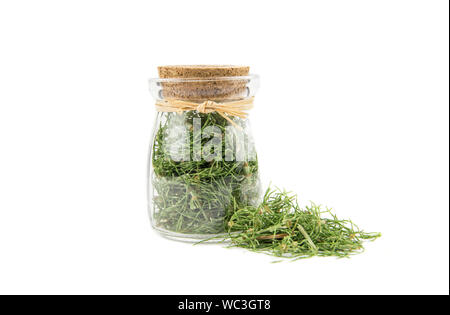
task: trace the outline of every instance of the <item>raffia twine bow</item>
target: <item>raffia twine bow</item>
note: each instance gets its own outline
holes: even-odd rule
[[[235,126],[237,126],[236,123],[231,120],[228,115],[239,117],[245,119],[248,115],[246,111],[253,108],[253,103],[254,97],[250,97],[242,100],[226,102],[217,102],[209,100],[199,103],[187,101],[179,100],[160,100],[156,102],[156,107],[157,111],[162,112],[175,112],[180,113],[184,111],[188,111],[195,110],[201,113],[209,113],[216,112]]]

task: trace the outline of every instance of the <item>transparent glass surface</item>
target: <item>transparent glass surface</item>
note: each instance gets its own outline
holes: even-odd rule
[[[168,237],[183,240],[198,240],[210,238],[228,231],[228,223],[235,210],[251,205],[256,205],[260,199],[260,186],[258,160],[248,118],[241,118],[230,115],[226,118],[217,112],[203,113],[193,110],[179,113],[173,112],[157,112],[151,143],[148,168],[148,207],[152,225],[157,231]],[[245,94],[238,95],[240,100],[252,96],[257,86],[256,77],[245,77]],[[156,99],[163,99],[160,84],[168,80],[156,79],[151,81],[151,90]],[[203,100],[211,100],[211,95]]]

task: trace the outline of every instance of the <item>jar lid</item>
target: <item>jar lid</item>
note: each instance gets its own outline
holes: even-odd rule
[[[241,76],[245,76],[249,75],[250,67],[246,66],[220,65],[171,65],[167,66],[158,66],[159,78],[209,78],[226,77]]]
[[[210,100],[216,101],[240,99],[244,98],[248,96],[247,84],[250,80],[249,72],[250,68],[246,66],[220,65],[171,65],[167,66],[159,66],[158,71],[160,79],[162,97],[168,99],[174,99],[195,100],[199,101]]]

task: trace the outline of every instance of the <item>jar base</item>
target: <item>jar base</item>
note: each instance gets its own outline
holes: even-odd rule
[[[156,226],[153,226],[153,229],[159,234],[165,238],[181,242],[190,243],[220,243],[227,242],[222,238],[225,238],[229,233],[206,234],[187,234],[174,232],[162,229]]]

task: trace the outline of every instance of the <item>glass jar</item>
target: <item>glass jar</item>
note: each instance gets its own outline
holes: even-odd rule
[[[156,101],[157,114],[151,143],[148,168],[148,208],[153,228],[167,237],[183,240],[198,240],[210,238],[227,232],[229,226],[228,222],[235,210],[251,205],[256,205],[260,200],[260,187],[258,161],[246,111],[252,107],[254,95],[258,87],[259,79],[257,75],[248,75],[248,67],[216,66],[166,66],[159,68],[160,78],[150,79],[150,90]]]

